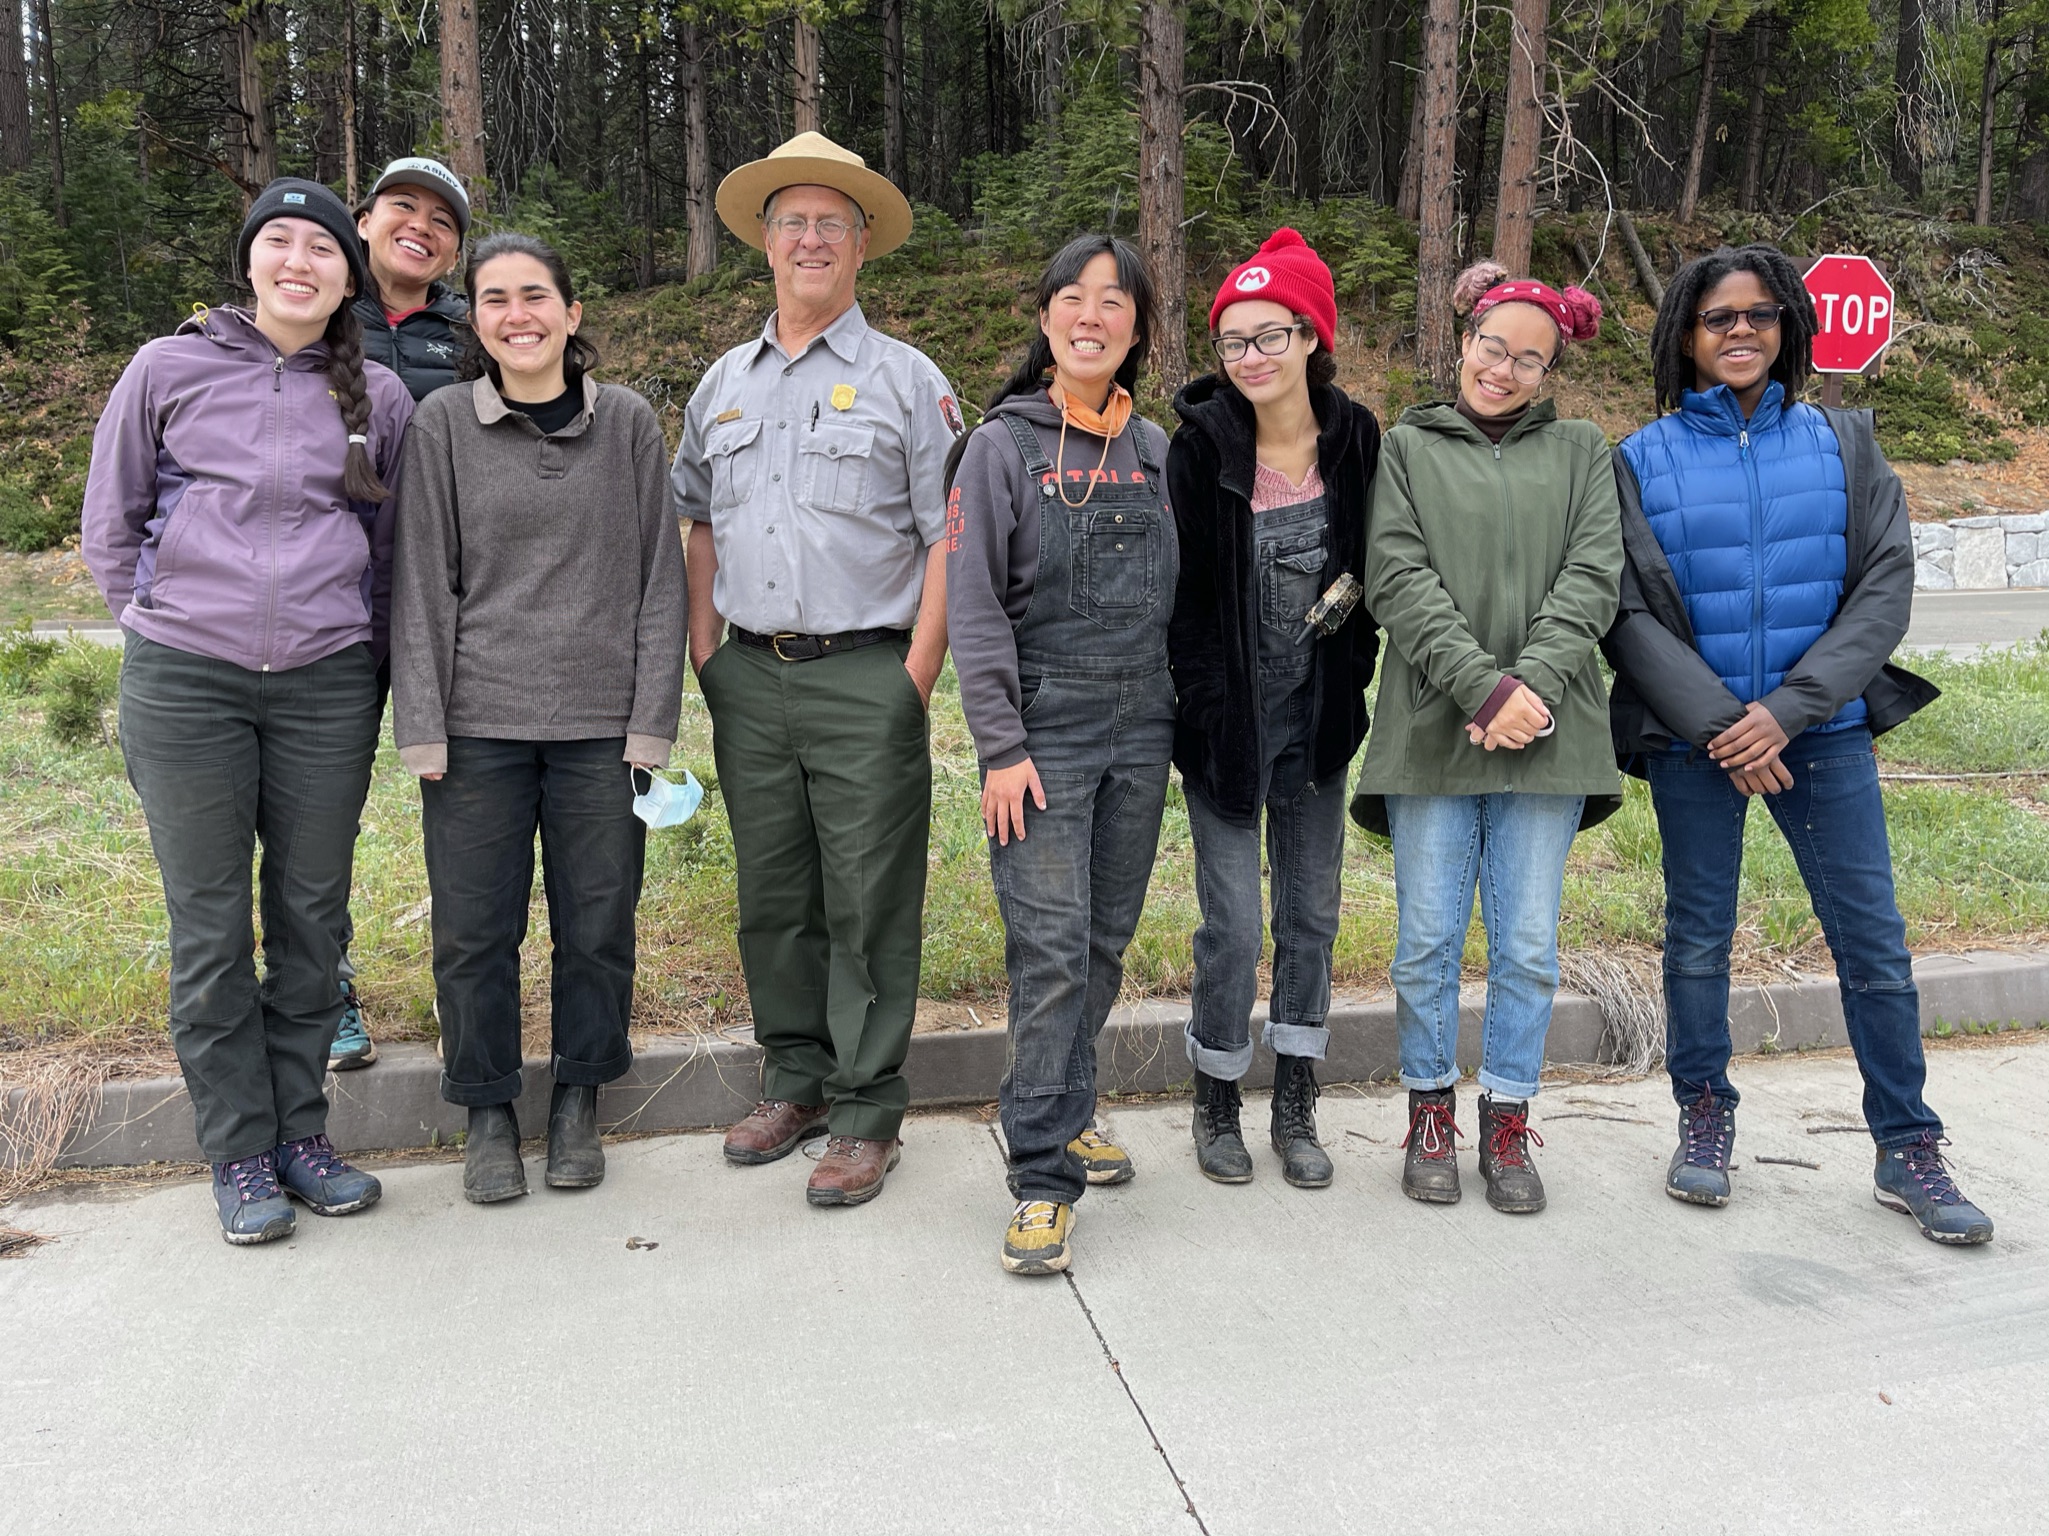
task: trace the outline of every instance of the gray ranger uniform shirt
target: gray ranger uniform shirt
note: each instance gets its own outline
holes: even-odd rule
[[[712,600],[724,618],[753,632],[827,634],[874,628],[909,629],[919,608],[927,550],[945,538],[943,467],[962,417],[938,367],[918,350],[871,329],[856,304],[793,360],[778,343],[772,314],[759,337],[728,352],[709,369],[686,408],[683,437],[671,470],[679,516],[712,525],[718,564]]]

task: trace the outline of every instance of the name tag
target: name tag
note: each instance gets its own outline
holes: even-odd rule
[[[720,413],[715,417],[714,424],[724,424],[739,419],[743,413],[741,409],[735,408]]]

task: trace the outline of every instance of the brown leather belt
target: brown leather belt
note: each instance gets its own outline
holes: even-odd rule
[[[878,644],[909,639],[909,630],[881,628],[852,631],[828,635],[801,634],[792,632],[756,633],[734,624],[732,631],[734,639],[740,644],[772,652],[779,660],[792,663],[813,660]]]

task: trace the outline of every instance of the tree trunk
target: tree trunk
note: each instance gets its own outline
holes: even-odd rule
[[[1429,0],[1422,27],[1423,76],[1419,91],[1421,114],[1420,134],[1411,142],[1409,160],[1417,166],[1419,223],[1418,282],[1418,364],[1437,396],[1448,398],[1457,391],[1458,357],[1451,298],[1455,261],[1455,164],[1457,145],[1457,76],[1460,0]]]
[[[230,106],[226,126],[229,173],[244,193],[245,205],[279,174],[275,124],[259,58],[262,6],[252,4],[224,35],[225,67]]]
[[[1664,286],[1639,236],[1633,220],[1627,210],[1617,209],[1616,215],[1617,224],[1638,276],[1640,285],[1654,307],[1663,304]]]
[[[799,14],[794,21],[792,67],[794,132],[822,132],[822,116],[820,91],[821,41],[817,24]]]
[[[1923,189],[1924,131],[1926,104],[1924,100],[1923,69],[1925,22],[1922,0],[1899,0],[1895,61],[1895,99],[1892,129],[1891,168],[1895,181],[1909,197],[1919,198]]]
[[[477,24],[477,0],[440,0],[441,105],[450,166],[465,183],[473,214],[485,211],[487,201],[485,135]]]
[[[361,96],[360,156],[371,163],[381,166],[383,162],[379,152],[383,139],[383,117],[381,106],[387,91],[383,73],[384,51],[379,45],[381,29],[381,10],[372,5],[364,16],[362,74],[365,87]],[[355,14],[355,7],[350,6],[351,19]]]
[[[1509,45],[1503,109],[1503,131],[1493,257],[1515,275],[1529,272],[1543,128],[1542,103],[1546,62],[1548,0],[1514,0],[1512,37]]]
[[[1752,51],[1743,171],[1738,200],[1739,209],[1745,212],[1755,211],[1758,205],[1764,148],[1770,44],[1770,20],[1764,14],[1751,17]]]
[[[7,0],[10,18],[8,25],[0,30],[0,172],[18,172],[28,169],[32,152],[30,103],[21,9],[16,0]]]
[[[38,40],[37,51],[46,98],[45,115],[49,144],[53,217],[60,229],[66,227],[68,222],[64,199],[65,164],[62,113],[50,0],[35,0],[34,10]]]
[[[344,4],[344,31],[340,85],[345,189],[345,201],[353,209],[360,199],[359,173],[359,149],[357,135],[357,99],[356,80],[358,61],[357,55],[355,5]]]
[[[710,186],[708,128],[703,28],[700,22],[686,19],[682,23],[682,40],[684,115],[685,209],[687,222],[686,275],[694,279],[712,271],[716,264],[716,226]]]
[[[1298,184],[1301,195],[1314,203],[1324,197],[1325,113],[1330,87],[1332,55],[1331,0],[1310,0],[1303,14],[1301,33],[1301,65],[1293,120],[1296,128]]]
[[[1402,151],[1402,171],[1395,204],[1397,216],[1410,222],[1419,221],[1426,124],[1426,102],[1428,91],[1426,62],[1424,77],[1412,80],[1409,124]],[[1419,54],[1428,48],[1429,24],[1426,18],[1420,30]]]
[[[1062,85],[1066,77],[1066,45],[1064,8],[1060,0],[1048,0],[1041,46],[1041,68],[1042,90],[1040,110],[1041,126],[1046,140],[1058,143],[1061,124]]]
[[[651,288],[655,281],[656,212],[653,181],[651,131],[652,109],[648,54],[653,45],[647,37],[636,37],[634,41],[634,67],[638,113],[636,155],[636,187],[641,237],[637,277],[639,288]]]
[[[1685,174],[1677,207],[1677,216],[1681,223],[1691,222],[1696,209],[1712,117],[1716,66],[1720,35],[1719,28],[1710,22],[1706,31],[1701,62],[1701,75]]]
[[[901,189],[908,189],[908,173],[905,161],[903,0],[883,0],[884,66],[884,175]]]
[[[1995,111],[1997,102],[2002,0],[1992,0],[1991,11],[1987,26],[1981,88],[1977,189],[1973,222],[1980,227],[1989,226],[1992,221],[1992,177],[1995,140]]]
[[[1187,288],[1183,215],[1185,19],[1176,0],[1145,0],[1141,7],[1140,76],[1141,154],[1139,185],[1139,235],[1141,249],[1149,262],[1159,300],[1153,344],[1153,358],[1164,395],[1170,398],[1187,380]]]
[[[2016,163],[2012,181],[2013,216],[2032,222],[2049,222],[2049,77],[2049,23],[2036,27],[2031,46],[2032,69],[2026,81],[2016,139]]]

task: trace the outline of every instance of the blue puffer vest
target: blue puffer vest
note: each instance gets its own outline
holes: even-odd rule
[[[1764,698],[1834,620],[1842,598],[1847,567],[1845,468],[1836,435],[1821,412],[1803,404],[1785,405],[1781,384],[1772,382],[1747,423],[1730,388],[1685,392],[1680,407],[1626,438],[1619,449],[1637,479],[1645,516],[1676,577],[1700,654],[1741,702]],[[1837,729],[1863,722],[1867,706],[1857,697],[1819,730]]]

